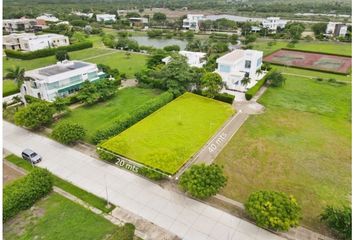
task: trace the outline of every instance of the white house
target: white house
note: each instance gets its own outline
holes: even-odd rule
[[[206,58],[205,60],[206,54],[207,53],[199,52],[183,51],[179,51],[179,54],[187,58],[187,63],[192,67],[196,67],[201,68],[206,62]],[[167,64],[172,60],[172,57],[169,56],[164,58],[161,61]]]
[[[192,30],[199,31],[199,26],[198,22],[205,19],[203,14],[187,14],[187,18],[183,19],[183,23],[182,28],[189,30]]]
[[[73,11],[72,14],[74,14],[74,15],[83,17],[92,18],[93,17],[93,13],[84,13],[77,11]]]
[[[99,22],[104,22],[111,21],[115,22],[116,20],[116,15],[110,14],[97,14],[96,16],[96,20]]]
[[[36,20],[41,20],[47,22],[57,22],[60,20],[52,14],[45,13],[42,15],[37,17]]]
[[[69,45],[69,39],[67,36],[56,34],[50,34],[36,35],[28,33],[21,34],[13,34],[7,35],[3,37],[4,48],[17,50],[30,51],[40,50],[41,49],[54,47],[65,46]]]
[[[79,61],[63,61],[53,65],[25,72],[24,76],[26,80],[21,87],[21,96],[28,95],[49,101],[54,101],[56,97],[64,97],[78,90],[84,81],[88,81],[92,82],[103,78],[105,74],[99,71],[96,64]]]
[[[35,37],[35,34],[33,33],[11,33],[13,34],[3,36],[3,49],[20,50],[21,50],[20,39],[25,38]]]
[[[22,18],[18,19],[4,19],[3,22],[3,31],[6,32],[13,33],[11,32],[24,31],[29,31],[33,29],[33,28],[36,24],[36,19],[33,19]]]
[[[327,25],[326,31],[326,35],[330,35],[335,37],[340,36],[345,36],[347,33],[347,28],[346,24],[345,24],[338,22],[329,22]]]
[[[287,20],[282,20],[278,17],[268,17],[262,21],[262,26],[273,32],[276,32],[278,27],[282,29],[285,28],[286,24],[287,24]]]
[[[217,66],[216,72],[221,76],[225,85],[227,89],[231,90],[244,92],[248,89],[255,85],[258,80],[261,79],[263,74],[258,74],[258,70],[261,68],[262,62],[263,52],[254,50],[241,50],[237,49],[221,57],[216,60]],[[247,85],[243,85],[240,81],[246,77],[250,77],[250,81]]]

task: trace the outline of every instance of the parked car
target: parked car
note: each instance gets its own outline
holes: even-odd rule
[[[25,149],[22,153],[22,158],[32,163],[33,164],[39,163],[42,159],[40,155],[30,149]]]

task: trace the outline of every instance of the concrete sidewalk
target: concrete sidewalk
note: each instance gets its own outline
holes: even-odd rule
[[[215,208],[189,198],[182,194],[166,190],[155,184],[131,173],[100,161],[45,137],[28,131],[4,121],[3,128],[4,148],[18,155],[26,148],[30,148],[42,155],[43,159],[39,166],[47,169],[62,178],[102,198],[106,198],[108,191],[108,198],[110,202],[146,219],[186,240],[257,240],[284,239],[276,235],[238,218]]]

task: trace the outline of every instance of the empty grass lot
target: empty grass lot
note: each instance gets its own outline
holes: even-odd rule
[[[8,96],[14,94],[19,91],[17,84],[12,80],[3,80],[3,96]]]
[[[294,49],[299,50],[312,51],[324,53],[340,54],[342,55],[351,56],[352,48],[351,44],[349,43],[342,43],[319,41],[312,41],[308,42],[304,41],[298,41],[300,42],[296,43]],[[281,48],[287,48],[288,41],[277,40],[275,45],[271,46],[266,45],[273,40],[259,39],[255,42],[251,44],[254,46],[253,49],[263,51],[263,55],[266,55],[271,53]]]
[[[169,174],[173,174],[199,150],[234,112],[233,108],[228,104],[203,97],[190,93],[186,93],[120,134],[110,139],[103,144],[104,148],[127,157],[148,166],[159,169]]]
[[[302,207],[303,217],[302,224],[315,230],[325,232],[325,228],[319,221],[318,215],[327,204],[338,206],[349,201],[351,197],[351,84],[345,85],[332,84],[294,76],[288,76],[284,88],[269,88],[259,102],[265,106],[267,111],[263,114],[251,116],[221,152],[215,162],[224,166],[226,173],[229,177],[227,186],[222,190],[222,194],[238,201],[244,202],[252,191],[265,189],[283,191],[295,196]]]
[[[90,140],[97,130],[105,128],[111,126],[114,122],[116,118],[123,114],[129,113],[138,107],[142,104],[154,97],[160,94],[159,90],[148,89],[138,88],[124,88],[126,89],[119,90],[115,97],[107,101],[90,106],[84,106],[73,110],[59,121],[68,121],[78,123],[84,127],[87,131],[86,140],[90,142]]]
[[[119,228],[101,216],[95,214],[89,210],[71,201],[56,193],[51,193],[49,196],[37,202],[31,209],[23,211],[4,224],[4,238],[8,240],[42,239],[55,240],[80,239],[87,239],[98,240],[109,239],[109,236],[119,229]]]

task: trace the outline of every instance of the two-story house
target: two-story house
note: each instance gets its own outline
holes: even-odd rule
[[[232,90],[244,92],[248,89],[255,85],[260,75],[258,70],[261,68],[262,62],[263,52],[254,50],[239,50],[237,49],[221,57],[216,60],[218,66],[215,71],[221,76],[225,85],[227,89]],[[241,81],[246,77],[250,79],[249,83],[245,84]]]
[[[287,21],[285,20],[283,20],[278,17],[268,17],[262,21],[262,25],[264,29],[265,28],[275,33],[276,32],[278,28],[282,29],[286,27]]]
[[[204,15],[202,14],[189,14],[188,13],[187,18],[183,19],[183,23],[182,28],[188,30],[192,30],[199,31],[199,21],[204,20]]]
[[[56,97],[64,97],[76,91],[78,91],[81,85],[84,81],[88,81],[92,82],[101,79],[105,77],[105,73],[100,71],[96,64],[79,61],[63,61],[56,64],[34,70],[26,71],[24,75],[25,80],[21,88],[21,96],[28,95],[49,101],[54,101]]]

